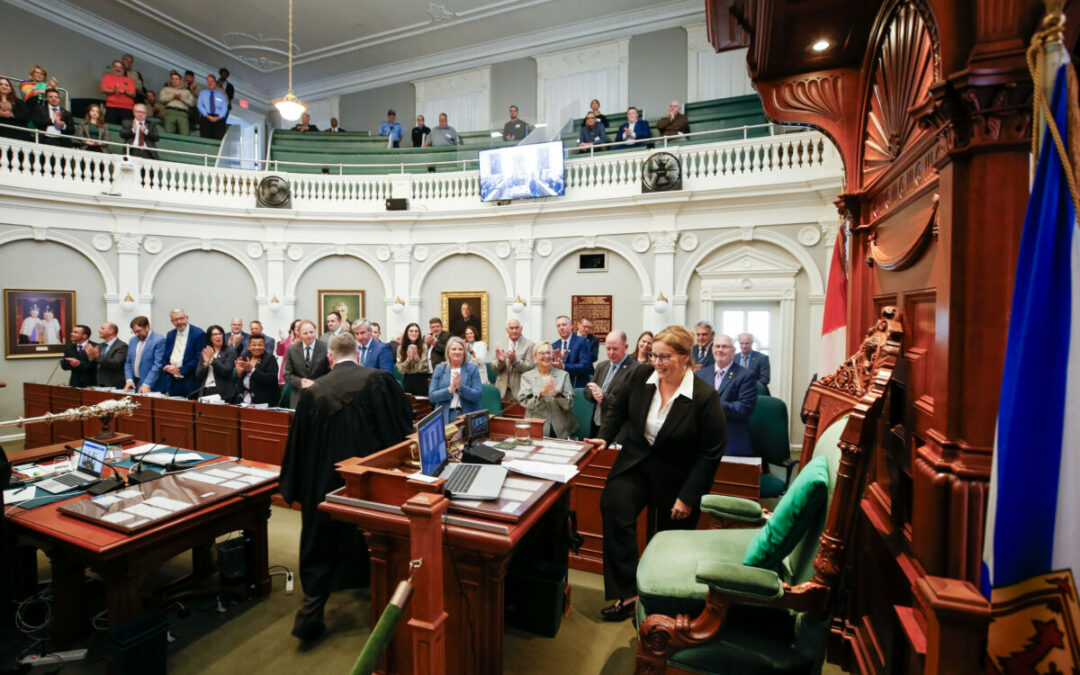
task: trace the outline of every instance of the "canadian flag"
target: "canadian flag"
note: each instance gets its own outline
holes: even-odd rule
[[[819,359],[818,377],[833,373],[846,357],[846,321],[847,299],[847,281],[843,264],[842,248],[844,244],[842,231],[837,233],[837,239],[834,247],[827,284]]]

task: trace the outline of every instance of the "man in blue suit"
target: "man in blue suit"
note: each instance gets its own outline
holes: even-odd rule
[[[748,333],[743,333],[738,336],[739,352],[735,359],[736,363],[742,367],[750,370],[754,374],[755,380],[765,386],[767,393],[771,375],[769,358],[766,354],[753,350],[754,335]]]
[[[559,335],[557,339],[551,341],[554,355],[554,366],[565,370],[571,378],[574,388],[584,388],[590,380],[593,373],[593,365],[591,348],[587,340],[579,335],[573,333],[570,318],[561,314],[556,320],[556,327]]]
[[[360,364],[365,367],[381,369],[393,375],[394,360],[391,348],[387,345],[375,339],[370,322],[366,319],[360,318],[353,322],[352,329],[358,344],[358,355]]]
[[[715,337],[713,345],[714,364],[703,367],[695,374],[714,387],[718,391],[724,412],[728,436],[725,454],[733,456],[753,456],[753,452],[748,425],[748,420],[756,405],[758,395],[755,380],[752,373],[735,363],[735,349],[733,339],[726,335],[720,334]]]
[[[163,391],[164,376],[161,370],[164,360],[165,337],[151,330],[148,318],[144,316],[137,316],[129,324],[135,336],[128,344],[128,351],[124,366],[125,380],[124,390],[145,393],[153,391]]]
[[[202,351],[205,346],[205,334],[203,330],[189,324],[189,318],[184,310],[179,308],[170,311],[170,320],[175,327],[166,335],[164,349],[164,364],[162,368],[162,378],[168,382],[167,388],[163,389],[173,396],[188,396],[199,388],[194,376]]]
[[[707,367],[712,367],[714,364],[714,358],[712,354],[712,345],[715,334],[714,330],[711,324],[707,321],[701,320],[695,326],[695,343],[692,349],[692,366],[694,371],[698,371],[702,368]]]
[[[627,111],[627,122],[620,126],[616,135],[615,142],[624,142],[631,146],[638,147],[645,146],[651,135],[651,130],[647,121],[643,119],[638,119],[640,114],[637,108],[630,106]]]

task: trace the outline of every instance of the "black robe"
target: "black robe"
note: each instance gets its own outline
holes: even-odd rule
[[[287,502],[299,501],[302,508],[302,528],[300,544],[300,575],[305,595],[314,596],[345,588],[366,585],[369,571],[367,550],[361,533],[354,525],[333,520],[317,508],[327,493],[342,486],[344,482],[334,464],[351,457],[369,455],[402,441],[412,430],[412,410],[401,387],[390,374],[378,369],[364,368],[351,361],[343,361],[302,393],[294,414],[280,475],[281,492]]]

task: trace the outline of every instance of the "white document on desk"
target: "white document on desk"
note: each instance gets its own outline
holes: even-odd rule
[[[181,462],[202,461],[202,456],[196,453],[190,452],[176,452],[175,454],[171,451],[155,452],[144,457],[142,461],[149,464],[160,465],[167,465],[174,462]]]
[[[10,505],[14,505],[34,498],[36,493],[36,488],[32,485],[27,487],[4,490],[3,496],[5,504]]]
[[[559,464],[515,459],[510,461],[504,461],[501,465],[513,472],[538,478],[565,483],[578,474],[577,466],[570,464]]]

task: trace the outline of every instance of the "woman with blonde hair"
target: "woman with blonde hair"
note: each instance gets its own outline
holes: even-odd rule
[[[536,366],[531,370],[522,373],[518,397],[518,402],[526,408],[529,417],[545,418],[544,435],[567,439],[577,428],[578,424],[573,412],[574,389],[569,375],[566,371],[553,366],[553,352],[551,342],[543,341],[533,346],[533,355]]]
[[[49,77],[46,70],[38,65],[33,65],[29,73],[30,79],[23,81],[20,86],[20,91],[25,102],[33,102],[39,105],[45,105],[45,94],[48,89],[53,89],[57,88],[57,79],[54,77]]]
[[[635,580],[638,557],[637,520],[643,509],[650,505],[657,514],[657,530],[695,528],[700,511],[700,497],[708,492],[726,445],[726,427],[719,395],[709,384],[694,375],[691,351],[695,336],[682,326],[669,326],[654,337],[650,359],[651,365],[638,366],[614,390],[612,404],[606,409],[597,439],[587,439],[602,450],[618,438],[622,446],[611,468],[600,501],[603,529],[605,595],[616,602],[601,611],[604,621],[622,621],[634,614],[637,593]]]

